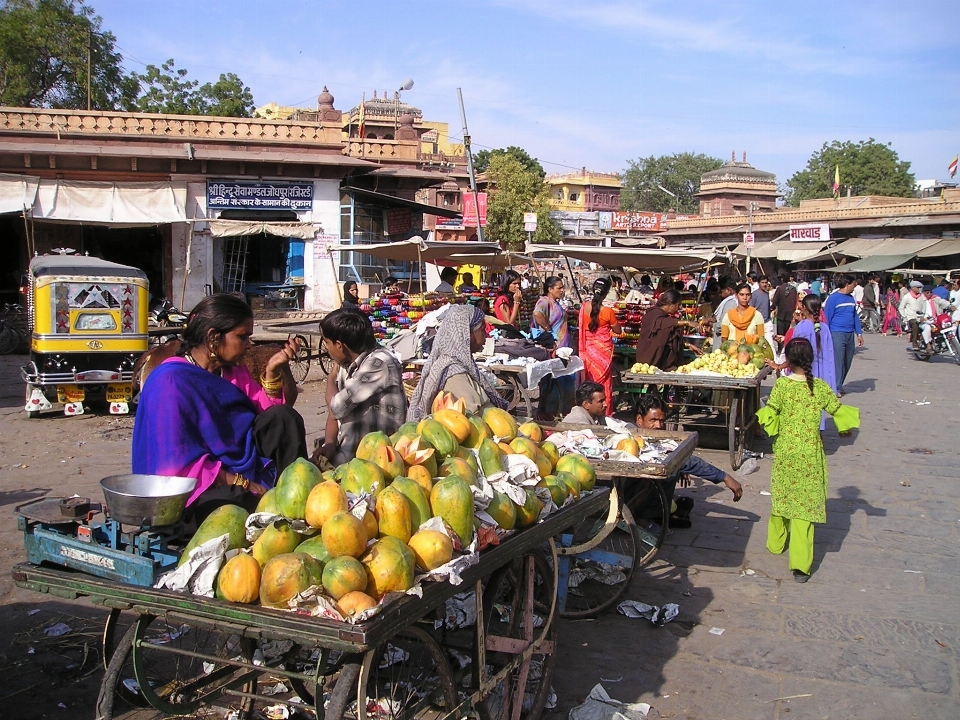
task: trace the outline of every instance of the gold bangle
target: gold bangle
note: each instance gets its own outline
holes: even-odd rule
[[[232,483],[233,486],[237,486],[244,490],[249,490],[250,480],[244,477],[238,473],[235,473],[234,479]]]
[[[281,376],[273,380],[266,378],[265,374],[261,374],[260,379],[260,384],[268,394],[276,393],[282,390],[283,380]]]

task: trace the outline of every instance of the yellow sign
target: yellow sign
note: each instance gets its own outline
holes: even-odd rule
[[[85,390],[79,386],[72,385],[57,386],[58,402],[63,403],[71,403],[82,402],[85,398]]]

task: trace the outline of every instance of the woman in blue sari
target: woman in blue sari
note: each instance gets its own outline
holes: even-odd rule
[[[132,466],[133,473],[195,477],[199,483],[186,503],[200,518],[219,505],[230,503],[255,508],[258,496],[274,485],[279,473],[298,457],[307,457],[303,419],[292,407],[298,393],[288,365],[297,350],[294,340],[270,357],[259,379],[254,379],[243,364],[253,330],[253,312],[242,299],[222,293],[206,297],[191,311],[178,355],[167,359],[151,372],[141,392],[133,433]]]

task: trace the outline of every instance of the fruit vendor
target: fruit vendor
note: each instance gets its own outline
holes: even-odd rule
[[[738,481],[728,474],[699,457],[691,456],[680,469],[679,474],[660,481],[667,499],[671,504],[670,527],[683,529],[691,527],[690,513],[694,503],[691,497],[677,497],[674,501],[674,492],[678,482],[684,487],[690,484],[690,476],[699,477],[715,484],[723,483],[732,493],[734,502],[739,502],[742,496],[742,486]],[[637,425],[639,429],[664,430],[666,406],[660,398],[649,393],[640,396],[637,406]],[[635,515],[641,517],[657,515],[656,509],[651,506],[646,516],[642,505],[634,510]],[[630,503],[629,485],[625,502]]]
[[[697,327],[697,323],[678,319],[677,314],[680,308],[681,294],[675,289],[669,289],[660,294],[656,306],[646,311],[642,319],[637,346],[636,362],[654,366],[666,371],[675,370],[681,362],[684,345],[683,336],[683,328]],[[700,352],[693,345],[689,347],[695,352]]]
[[[606,396],[604,386],[592,381],[585,381],[577,389],[575,395],[576,404],[568,414],[563,418],[562,422],[572,424],[585,424],[598,425],[603,423],[606,415]]]
[[[742,283],[736,287],[736,304],[725,313],[721,320],[721,336],[723,340],[732,340],[736,343],[745,342],[749,344],[755,344],[758,338],[764,336],[765,329],[763,316],[756,308],[751,305],[752,297],[752,292],[748,283]]]
[[[200,482],[186,503],[200,519],[219,505],[229,503],[255,507],[258,496],[274,485],[280,471],[299,457],[306,457],[304,420],[292,407],[298,393],[289,368],[289,362],[297,352],[296,340],[291,340],[269,359],[258,382],[241,363],[251,344],[253,313],[245,301],[227,293],[205,297],[190,314],[178,355],[168,358],[150,374],[142,390],[133,431],[132,464],[133,473],[194,477]]]
[[[354,458],[360,440],[369,433],[379,431],[389,434],[394,433],[406,419],[407,403],[403,388],[401,367],[393,353],[377,344],[369,318],[359,310],[341,308],[325,316],[320,322],[325,347],[338,367],[327,376],[326,393],[327,417],[324,442],[317,451],[337,465]]]
[[[482,349],[485,341],[485,319],[482,311],[477,307],[468,305],[450,305],[444,313],[430,353],[412,397],[406,419],[410,421],[418,421],[430,415],[433,400],[441,390],[465,401],[466,413],[477,413],[489,407],[507,408],[507,402],[501,398],[491,383],[482,375],[473,358],[473,353]]]

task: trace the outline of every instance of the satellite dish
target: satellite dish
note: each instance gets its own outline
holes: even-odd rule
[[[402,91],[406,91],[411,89],[414,85],[414,81],[411,79],[406,79],[398,90]]]

